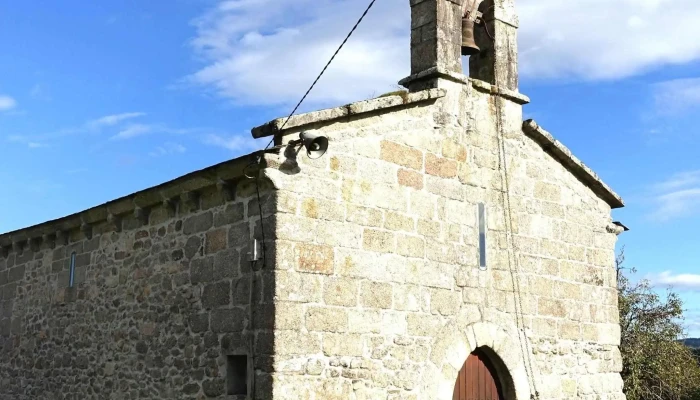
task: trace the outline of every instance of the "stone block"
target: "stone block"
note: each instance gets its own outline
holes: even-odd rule
[[[554,291],[554,287],[557,282],[549,278],[535,275],[529,275],[528,278],[528,284],[529,292],[534,295],[543,297],[552,298]]]
[[[243,331],[246,323],[247,317],[245,310],[241,308],[235,308],[233,309],[220,309],[214,310],[210,313],[211,317],[210,324],[211,322],[211,330],[216,333],[239,332]]]
[[[430,301],[428,290],[423,289],[421,286],[409,284],[395,284],[393,289],[394,299],[393,308],[399,311],[413,311],[428,310]]]
[[[275,297],[281,301],[289,301],[307,303],[320,301],[322,297],[322,285],[323,279],[321,275],[304,273],[299,273],[292,271],[278,271],[276,274],[275,286]]]
[[[450,199],[464,201],[465,199],[465,193],[463,185],[460,181],[432,175],[426,175],[425,180],[426,185],[425,187],[428,192]]]
[[[549,183],[541,181],[536,181],[534,187],[534,195],[536,199],[548,201],[558,203],[561,201],[561,188],[553,183]]]
[[[211,211],[207,211],[193,216],[191,216],[184,220],[183,225],[183,233],[186,235],[190,235],[206,231],[213,226],[213,215]]]
[[[446,264],[423,260],[409,259],[405,261],[405,282],[428,287],[451,289],[454,284],[454,266],[450,264]]]
[[[386,253],[391,253],[395,251],[396,243],[395,234],[390,231],[384,231],[365,227],[363,235],[363,250]]]
[[[382,318],[383,320],[382,333],[388,335],[405,335],[407,331],[407,312],[389,311],[385,311]]]
[[[537,309],[538,315],[542,316],[560,318],[565,318],[567,315],[567,308],[565,302],[559,300],[544,298],[539,298],[538,300]]]
[[[86,265],[81,267],[77,267],[75,268],[74,277],[74,285],[79,285],[86,282],[86,277],[87,273],[87,269]]]
[[[351,278],[334,277],[325,279],[323,296],[324,302],[328,305],[332,305],[352,307],[356,306],[358,301],[358,281]]]
[[[345,217],[345,204],[324,199],[314,198],[306,198],[301,201],[300,214],[305,217],[309,218],[336,221],[344,221]]]
[[[204,286],[202,293],[202,306],[209,309],[227,305],[230,303],[231,293],[231,284],[228,282],[220,282],[218,283],[211,284]]]
[[[222,228],[217,230],[207,231],[205,238],[205,254],[213,254],[226,249],[227,245],[227,230]]]
[[[437,198],[435,195],[422,191],[415,191],[410,193],[410,214],[425,220],[430,220],[436,217],[437,202]]]
[[[340,308],[321,307],[315,306],[309,306],[306,315],[306,327],[309,331],[328,332],[346,332],[348,328],[348,315],[347,310]]]
[[[442,322],[441,317],[430,314],[408,313],[407,316],[407,333],[412,336],[432,337],[431,338],[437,337],[439,332],[442,327]]]
[[[213,267],[213,274],[214,280],[218,280],[231,278],[239,276],[240,272],[240,255],[238,251],[229,249],[224,251],[219,252],[214,256]]]
[[[581,284],[577,284],[566,282],[561,281],[557,281],[554,287],[554,296],[555,298],[571,300],[578,300],[582,299],[582,289]]]
[[[202,387],[204,394],[208,397],[216,397],[225,394],[226,382],[224,378],[215,378],[213,379],[209,379],[202,382]]]
[[[415,220],[413,217],[403,214],[391,211],[387,211],[385,214],[384,228],[388,230],[397,231],[411,232],[415,231]]]
[[[274,328],[278,330],[293,330],[297,331],[301,330],[304,324],[305,312],[304,306],[302,304],[289,302],[276,302],[270,311],[274,311],[274,323]],[[267,314],[266,318],[270,320],[273,316]]]
[[[358,206],[351,204],[347,204],[347,212],[346,221],[349,222],[364,226],[373,227],[380,227],[383,222],[383,215],[381,210],[375,208]]]
[[[406,169],[398,169],[397,176],[397,181],[399,185],[413,188],[419,190],[423,189],[424,185],[423,175],[419,172]]]
[[[437,314],[445,316],[455,315],[458,311],[462,303],[461,299],[462,295],[461,291],[457,291],[442,289],[430,289],[430,301],[431,311],[433,314]]]
[[[393,285],[386,283],[366,281],[361,283],[360,296],[360,306],[368,308],[378,308],[387,309],[392,308],[393,292]]]
[[[309,244],[300,244],[295,247],[297,258],[297,271],[304,272],[326,274],[332,274],[334,269],[334,251],[332,247]]]
[[[348,309],[348,332],[355,333],[380,333],[382,328],[383,318],[380,310],[376,309],[364,309],[360,310],[354,309]]]
[[[316,237],[315,241],[319,244],[336,247],[355,248],[360,248],[362,237],[362,227],[356,226],[351,224],[340,222],[319,220],[316,230]]]
[[[346,333],[342,334],[332,333],[326,333],[322,335],[323,346],[323,352],[325,356],[361,357],[363,355],[364,345],[362,336],[358,334],[350,334]]]
[[[242,222],[237,224],[233,225],[229,228],[228,237],[228,244],[229,248],[240,249],[246,246],[249,246],[251,241],[251,233],[250,226],[248,222]]]
[[[213,257],[209,257],[201,259],[195,259],[190,262],[190,280],[192,284],[195,284],[205,282],[209,282],[213,281],[214,276],[213,271]]]
[[[202,239],[198,236],[192,236],[186,241],[184,250],[184,254],[187,259],[191,259],[197,255],[201,251],[202,243]]]
[[[25,265],[21,265],[12,268],[8,270],[8,273],[7,278],[8,282],[16,282],[24,279],[25,271]]]
[[[442,153],[443,157],[455,160],[461,162],[465,162],[467,158],[467,151],[465,146],[456,142],[451,139],[445,139],[442,143]]]
[[[437,221],[422,219],[417,220],[417,233],[428,238],[441,238],[442,228],[441,223]]]
[[[189,317],[189,326],[193,333],[199,333],[207,331],[209,328],[209,314],[205,313],[198,314],[191,314]]]
[[[456,161],[449,159],[439,157],[431,153],[427,153],[425,163],[425,170],[427,174],[436,176],[444,178],[453,178],[457,176],[457,171],[458,165]]]
[[[218,211],[214,214],[214,221],[213,225],[218,228],[227,225],[231,225],[240,222],[244,220],[244,207],[243,203],[238,202],[229,204],[222,210]]]
[[[275,353],[279,355],[289,355],[298,354],[302,355],[317,354],[322,350],[320,334],[318,333],[308,333],[301,331],[296,331],[289,330],[285,331],[274,332],[274,345]]]
[[[423,153],[419,150],[408,147],[394,142],[382,141],[380,145],[380,159],[402,166],[416,170],[423,170]]]
[[[231,283],[231,292],[233,304],[241,306],[250,304],[250,294],[251,286],[250,273],[249,275],[238,279],[234,279]]]
[[[581,340],[582,337],[581,332],[581,324],[575,322],[561,321],[558,324],[558,335],[560,339],[569,340]]]
[[[345,175],[355,175],[357,171],[357,160],[353,157],[348,156],[344,155],[335,155],[330,158],[330,169],[333,171],[338,172]]]
[[[396,235],[397,244],[396,249],[396,253],[403,256],[419,258],[423,258],[425,255],[425,240],[419,236],[413,236],[401,234]]]
[[[2,296],[2,300],[10,300],[14,299],[16,292],[16,291],[18,284],[16,283],[9,283],[0,288],[0,289]]]

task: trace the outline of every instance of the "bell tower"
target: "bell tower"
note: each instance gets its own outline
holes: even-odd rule
[[[440,86],[440,79],[457,80],[465,80],[465,75],[511,91],[518,91],[517,52],[517,34],[518,21],[513,0],[410,0],[411,12],[411,75],[399,82],[411,91]],[[464,37],[476,44],[479,50],[462,48]]]

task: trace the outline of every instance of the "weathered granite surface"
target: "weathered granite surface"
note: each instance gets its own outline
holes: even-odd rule
[[[44,242],[34,249],[28,247],[14,249],[0,260],[0,399],[160,399],[221,397],[225,392],[226,354],[250,353],[251,326],[263,328],[273,319],[261,305],[251,325],[251,265],[247,256],[256,227],[260,238],[258,202],[252,182],[244,182],[237,187],[235,200],[226,201],[227,195],[215,187],[204,188],[195,196],[185,196],[193,201],[176,203],[174,209],[160,205],[151,209],[146,222],[127,215],[119,224],[119,233],[107,222],[91,227],[92,239],[77,229],[68,232],[69,243]],[[69,265],[72,252],[76,254],[74,287],[69,288]],[[263,186],[264,212],[268,213],[274,200]],[[259,340],[258,362],[265,364],[266,344]],[[262,303],[260,284],[253,299],[254,304]]]

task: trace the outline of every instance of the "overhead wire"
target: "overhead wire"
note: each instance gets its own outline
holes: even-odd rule
[[[326,64],[322,70],[302,97],[277,131],[282,131],[319,81],[339,53],[362,22],[377,0],[371,0],[367,7]],[[262,207],[260,197],[258,180],[260,175],[256,172],[255,176],[250,176],[247,172],[250,166],[259,165],[262,160],[264,152],[273,144],[276,137],[273,134],[273,137],[263,150],[259,151],[258,157],[252,162],[244,168],[244,172],[245,176],[255,180],[258,205],[261,221],[261,227],[263,246],[262,245],[263,266],[265,263],[266,258],[264,245],[265,239],[262,227]]]
[[[376,1],[377,0],[372,0],[358,20],[340,45],[324,67],[323,69],[300,100],[286,119],[282,126],[278,130],[282,131],[292,117],[324,74],[337,55],[347,42],[361,23],[368,13]],[[265,151],[275,140],[274,135],[272,139],[265,148]]]
[[[262,268],[266,266],[265,230],[263,224],[263,210],[260,192],[259,175],[259,168],[252,177],[249,173],[249,168],[253,166],[259,166],[266,150],[273,144],[276,137],[274,136],[263,150],[259,151],[257,156],[253,162],[244,167],[243,172],[246,177],[250,179],[254,179],[260,222],[262,261]],[[305,100],[331,64],[364,19],[376,1],[372,0],[369,4],[355,24],[319,74],[288,116],[279,130],[280,132],[284,129],[291,118],[296,112]],[[249,305],[250,309],[250,328],[254,338],[253,311],[253,302],[255,287],[255,266],[258,260],[253,260],[253,264],[250,272],[251,276],[250,283],[250,301]],[[254,339],[249,343],[253,367],[255,364]],[[255,380],[253,377],[252,382],[252,387],[253,397],[255,394]]]

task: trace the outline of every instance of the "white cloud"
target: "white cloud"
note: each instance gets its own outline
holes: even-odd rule
[[[649,279],[652,284],[657,286],[670,287],[677,289],[696,291],[700,291],[700,274],[675,274],[670,271],[664,271],[662,273],[650,276]]]
[[[521,54],[520,73],[527,78],[572,77],[586,79],[616,79],[630,76],[668,65],[685,63],[700,59],[700,23],[700,3],[696,0],[581,0],[573,1],[551,0],[517,0],[516,5],[520,18],[519,38]]]
[[[689,79],[680,79],[662,82],[654,85],[654,98],[657,112],[661,114],[678,114],[700,106],[700,78],[693,78]]]
[[[293,105],[299,100],[367,5],[364,1],[314,0],[224,0],[193,21],[196,33],[190,44],[205,65],[184,80],[189,83],[199,85],[238,104],[271,105]],[[700,59],[700,2],[696,0],[516,0],[519,17],[520,75],[528,79],[553,78],[594,80],[623,78],[667,65],[680,64]],[[386,91],[409,72],[410,7],[406,0],[386,0],[377,2],[359,28],[338,56],[310,96],[306,109],[358,100]]]
[[[120,131],[109,139],[114,140],[118,140],[129,139],[134,137],[143,135],[151,133],[155,130],[154,126],[150,125],[142,124],[134,124],[128,126]]]
[[[48,147],[48,144],[41,142],[33,140],[25,136],[19,135],[11,135],[7,137],[7,141],[12,143],[16,143],[24,145],[31,149],[41,148]]]
[[[10,110],[16,107],[16,103],[17,104],[15,99],[9,96],[5,95],[0,95],[0,112]]]
[[[166,142],[166,143],[158,147],[148,155],[155,157],[177,154],[186,153],[186,147],[178,143]]]
[[[208,65],[186,78],[187,82],[203,86],[239,104],[274,105],[292,105],[299,100],[365,9],[367,2],[326,0],[234,0],[222,2],[194,22],[197,34],[190,44]],[[363,22],[328,69],[307,100],[309,107],[347,102],[369,97],[378,90],[390,90],[390,85],[409,74],[409,6],[405,0],[385,0],[377,2]]]
[[[258,149],[260,141],[254,139],[247,134],[241,135],[227,135],[209,134],[204,137],[203,141],[205,144],[223,148],[234,152],[241,153]]]
[[[677,218],[690,216],[700,213],[700,170],[677,173],[664,181],[652,186],[652,198],[655,208],[651,216],[654,219],[660,221],[666,221]]]
[[[129,112],[125,113],[109,115],[90,121],[86,124],[88,127],[95,128],[103,127],[108,126],[113,126],[127,120],[145,116],[146,114],[142,112]]]

